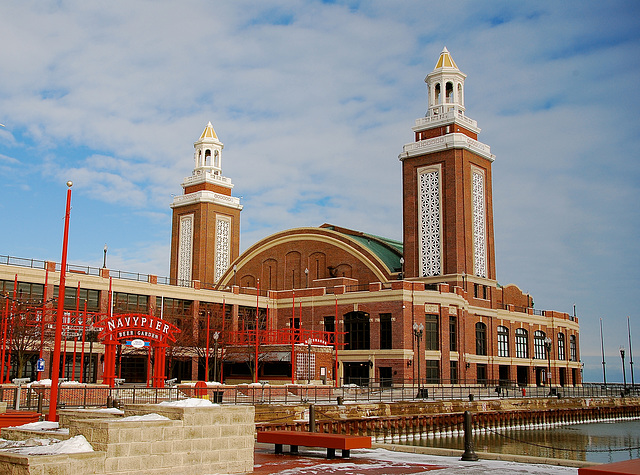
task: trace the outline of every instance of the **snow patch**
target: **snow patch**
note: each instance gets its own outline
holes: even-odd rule
[[[164,416],[154,413],[150,413],[150,414],[130,416],[119,419],[115,419],[119,422],[142,421],[160,421],[171,420]]]
[[[162,402],[157,404],[162,406],[181,407],[193,407],[218,406],[218,404],[215,404],[210,401],[206,399],[194,398],[185,399],[171,402]]]

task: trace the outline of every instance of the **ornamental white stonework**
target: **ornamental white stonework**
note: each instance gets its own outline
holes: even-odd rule
[[[216,219],[216,223],[215,270],[214,278],[217,283],[229,266],[230,262],[230,245],[231,235],[230,231],[231,225],[229,218],[218,216]]]
[[[486,240],[486,224],[485,197],[484,174],[475,169],[472,174],[472,198],[473,220],[474,265],[474,272],[476,276],[487,277]]]
[[[418,213],[419,229],[420,275],[423,277],[441,275],[441,207],[440,168],[426,168],[418,171],[418,191],[419,209]]]
[[[193,239],[193,223],[194,215],[192,214],[180,216],[179,231],[178,264],[178,273],[177,277],[178,281],[178,285],[189,286],[190,284],[192,273],[192,261]]]

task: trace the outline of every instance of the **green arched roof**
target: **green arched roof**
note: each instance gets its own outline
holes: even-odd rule
[[[403,246],[402,242],[353,230],[328,224],[323,224],[320,228],[326,228],[347,236],[368,249],[378,257],[388,268],[392,272],[399,272],[403,269],[400,260],[403,255]]]

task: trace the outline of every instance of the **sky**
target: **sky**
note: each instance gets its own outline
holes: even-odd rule
[[[581,328],[580,342],[585,381],[602,381],[600,322],[602,318],[608,381],[623,381],[619,347],[628,347],[627,321],[640,359],[640,316],[636,303],[640,287],[639,231],[640,137],[640,1],[467,1],[425,2],[386,0],[354,1],[282,0],[89,2],[24,0],[0,2],[0,124],[0,212],[3,217],[0,255],[60,261],[67,181],[73,181],[68,263],[101,268],[104,245],[108,245],[107,264],[110,269],[168,276],[172,201],[194,166],[192,146],[210,120],[223,144],[222,171],[234,184],[233,194],[241,198],[241,251],[266,236],[285,229],[329,223],[398,240],[402,239],[401,151],[413,139],[411,127],[427,111],[426,78],[445,45],[466,77],[465,114],[479,123],[479,141],[489,145],[496,158],[492,169],[497,278],[501,285],[513,283],[533,296],[536,309],[573,313],[574,304]]]

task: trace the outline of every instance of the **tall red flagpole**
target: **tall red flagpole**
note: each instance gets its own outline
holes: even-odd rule
[[[85,346],[86,325],[87,313],[87,302],[85,299],[84,306],[84,312],[82,320],[82,338],[81,351],[80,374],[80,383],[84,383],[84,368]]]
[[[62,255],[58,298],[55,328],[54,350],[51,374],[51,385],[49,406],[48,421],[56,422],[57,417],[57,410],[58,388],[60,365],[60,357],[62,330],[62,325],[64,306],[64,301],[67,255],[69,224],[71,204],[71,190],[72,182],[68,180],[67,184],[68,188],[67,193]]]

